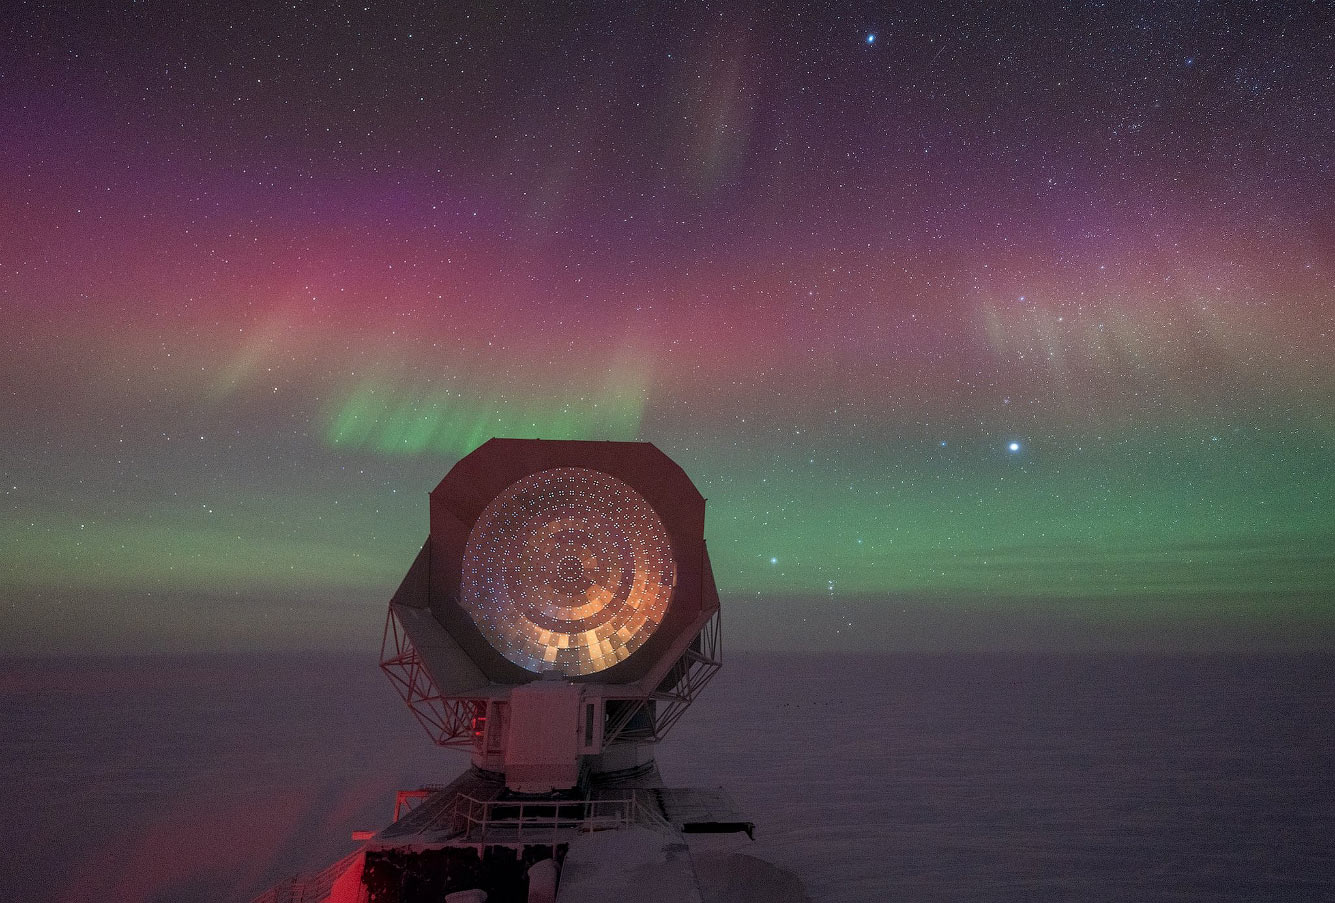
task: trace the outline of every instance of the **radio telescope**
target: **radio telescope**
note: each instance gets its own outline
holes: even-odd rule
[[[430,534],[390,602],[380,665],[436,744],[470,749],[475,768],[504,775],[507,788],[520,793],[574,788],[582,776],[652,767],[651,744],[662,738],[720,666],[719,604],[703,536],[705,501],[680,467],[648,443],[493,439],[459,462],[430,494]]]
[[[796,881],[771,882],[759,861],[742,857],[745,875],[731,873],[735,860],[714,850],[683,858],[687,836],[716,835],[696,842],[750,839],[754,831],[723,790],[664,786],[651,752],[720,667],[719,601],[704,540],[704,499],[683,471],[658,449],[646,443],[493,439],[457,463],[430,494],[429,534],[389,604],[379,664],[436,744],[468,750],[472,766],[448,784],[398,792],[393,822],[378,832],[356,832],[362,848],[320,873],[294,878],[267,891],[255,903],[309,900],[315,903],[436,903],[443,899],[534,901],[699,900],[701,887],[752,889],[748,902],[806,899],[777,893]]]

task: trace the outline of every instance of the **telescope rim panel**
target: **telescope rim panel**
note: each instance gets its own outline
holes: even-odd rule
[[[671,667],[684,633],[692,632],[718,608],[717,592],[704,559],[704,499],[684,471],[651,443],[492,439],[458,462],[430,494],[429,579],[429,607],[435,619],[490,682],[517,686],[540,678],[543,673],[522,668],[492,645],[462,602],[464,559],[470,536],[489,504],[513,485],[540,472],[567,468],[595,471],[624,484],[647,502],[666,533],[676,578],[662,618],[637,648],[611,667],[579,674],[545,672],[574,682],[622,685],[657,680]]]

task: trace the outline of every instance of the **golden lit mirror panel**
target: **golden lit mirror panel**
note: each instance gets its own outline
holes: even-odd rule
[[[645,499],[627,484],[602,472],[584,468],[556,468],[532,474],[508,486],[485,508],[469,534],[463,558],[460,601],[488,641],[508,660],[532,672],[555,672],[571,676],[599,672],[627,658],[647,640],[661,622],[671,599],[676,573],[671,545],[662,521]]]

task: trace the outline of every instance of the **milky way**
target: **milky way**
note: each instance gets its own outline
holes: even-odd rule
[[[897,599],[940,608],[1054,612],[1086,624],[1230,621],[1251,629],[1282,620],[1292,635],[1335,624],[1335,27],[1327,4],[930,4],[896,11],[881,4],[357,4],[327,8],[190,4],[19,5],[0,25],[0,302],[4,306],[2,651],[361,645],[426,533],[426,493],[458,458],[492,435],[650,440],[680,462],[709,499],[707,534],[718,582],[744,633],[806,599],[827,642],[895,644]],[[789,622],[773,630],[800,643],[804,628]]]

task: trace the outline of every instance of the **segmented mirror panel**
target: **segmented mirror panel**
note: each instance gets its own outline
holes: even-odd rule
[[[677,571],[664,524],[646,500],[626,483],[601,472],[583,468],[557,468],[532,474],[510,485],[486,507],[469,534],[463,561],[460,600],[488,641],[509,660],[532,672],[555,671],[569,676],[598,672],[621,662],[641,646],[661,622],[671,599]]]

